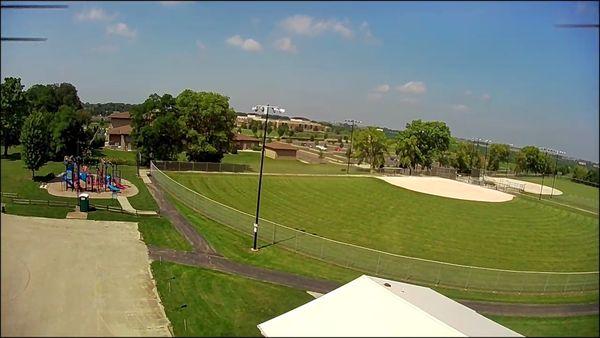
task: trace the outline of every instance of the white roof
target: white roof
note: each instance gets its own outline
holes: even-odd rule
[[[517,333],[479,314],[473,310],[440,294],[429,288],[364,275],[312,301],[286,313],[258,325],[259,330],[265,337],[292,336],[455,336],[522,336]]]

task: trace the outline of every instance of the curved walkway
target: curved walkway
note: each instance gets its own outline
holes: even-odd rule
[[[149,246],[150,257],[155,260],[166,261],[187,265],[201,267],[242,276],[253,279],[287,286],[310,291],[325,293],[333,290],[341,285],[340,283],[319,279],[314,279],[290,273],[262,268],[257,266],[249,265],[232,261],[218,254],[210,245],[172,205],[165,197],[162,191],[152,183],[147,183],[151,194],[158,203],[161,214],[169,219],[175,227],[193,246],[193,252],[183,252],[170,249],[165,249]],[[480,313],[494,315],[519,316],[574,316],[594,314],[599,314],[599,304],[530,304],[504,303],[464,300],[457,301]]]

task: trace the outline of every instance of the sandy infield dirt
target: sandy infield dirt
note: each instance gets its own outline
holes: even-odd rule
[[[114,222],[26,217],[1,214],[1,311],[1,336],[170,336],[169,323],[159,299],[150,271],[147,249],[141,239],[135,222]]]
[[[514,196],[506,193],[454,180],[431,176],[391,176],[387,177],[376,177],[396,186],[415,191],[427,194],[463,200],[489,202],[504,202],[512,200]]]
[[[543,189],[541,184],[538,184],[525,181],[508,178],[498,177],[494,177],[486,176],[485,179],[487,181],[491,181],[503,184],[511,185],[524,186],[524,191],[529,193],[538,194],[540,193],[540,190],[542,187],[542,195],[563,195],[562,191],[555,188],[552,193],[552,187],[544,185]],[[550,178],[550,184],[552,179]]]

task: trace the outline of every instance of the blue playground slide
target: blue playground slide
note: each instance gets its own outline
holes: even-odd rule
[[[112,184],[108,184],[107,186],[111,192],[120,192],[120,189]]]

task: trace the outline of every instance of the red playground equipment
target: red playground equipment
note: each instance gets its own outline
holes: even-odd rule
[[[71,189],[80,192],[86,191],[91,192],[102,192],[109,191],[117,193],[128,187],[121,183],[121,172],[116,165],[101,158],[96,168],[96,172],[94,175],[86,164],[81,165],[71,156],[65,156],[64,161],[66,170],[63,176],[65,190]]]

